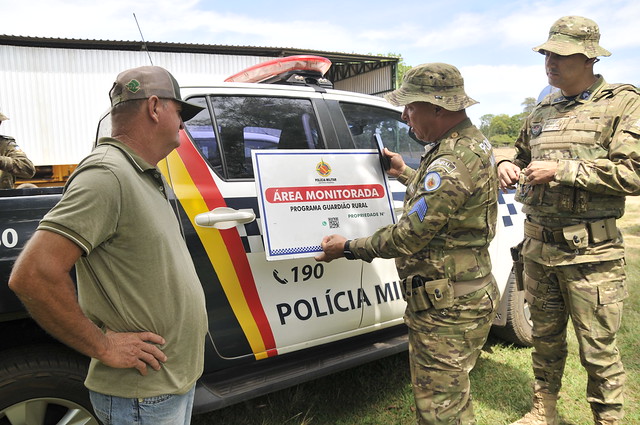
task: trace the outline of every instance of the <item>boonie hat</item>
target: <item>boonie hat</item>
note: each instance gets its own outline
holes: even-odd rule
[[[145,99],[155,95],[159,98],[166,99],[172,99],[182,105],[181,116],[182,120],[186,121],[192,118],[205,108],[183,101],[180,94],[179,86],[176,80],[169,71],[161,67],[155,66],[143,66],[124,71],[119,74],[109,93],[112,108],[121,103],[132,100]]]
[[[0,122],[10,119],[8,117],[1,112],[0,113]]]
[[[543,54],[547,51],[563,56],[568,56],[574,54],[583,54],[589,58],[594,58],[598,56],[610,56],[611,53],[599,45],[600,33],[598,25],[593,20],[579,16],[566,16],[557,20],[552,26],[549,32],[548,41],[532,49],[535,51]]]
[[[415,67],[406,72],[400,88],[384,96],[386,100],[395,106],[403,106],[413,102],[427,102],[444,108],[451,111],[460,111],[479,102],[468,97],[464,90],[464,81],[459,71],[455,66],[443,63],[427,63]]]

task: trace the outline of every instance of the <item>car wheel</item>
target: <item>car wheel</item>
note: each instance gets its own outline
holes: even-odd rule
[[[518,291],[514,271],[512,271],[508,281],[504,296],[508,297],[507,300],[507,317],[505,326],[501,327],[494,327],[492,332],[506,341],[522,347],[532,347],[532,324],[530,316],[529,306],[524,297],[525,291]]]
[[[75,424],[99,425],[90,403],[88,392],[83,383],[87,371],[88,359],[69,349],[53,345],[38,345],[8,350],[0,354],[0,425],[36,425]]]

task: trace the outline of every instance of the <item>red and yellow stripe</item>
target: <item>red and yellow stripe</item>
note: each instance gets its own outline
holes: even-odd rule
[[[240,236],[235,228],[224,230],[200,227],[195,224],[195,215],[227,205],[219,190],[207,164],[195,148],[185,133],[180,132],[180,147],[173,152],[158,166],[171,186],[194,228],[220,281],[227,298],[256,358],[260,359],[277,355],[273,333],[263,308]]]

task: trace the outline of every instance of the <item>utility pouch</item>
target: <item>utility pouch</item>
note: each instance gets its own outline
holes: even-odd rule
[[[412,275],[407,277],[404,284],[407,304],[409,309],[414,312],[418,312],[428,310],[432,305],[426,293],[424,279],[418,275]]]
[[[542,202],[544,194],[544,188],[546,186],[541,184],[537,185],[531,185],[527,183],[527,179],[524,173],[524,169],[520,174],[519,180],[514,197],[515,200],[525,205],[542,205]]]
[[[617,233],[616,220],[612,218],[601,220],[592,223],[588,223],[590,233],[591,241],[596,244],[602,242],[613,239],[617,237]]]
[[[522,242],[517,245],[510,248],[512,260],[513,260],[513,267],[515,276],[516,286],[518,291],[522,291],[525,289],[524,284],[524,261],[523,257],[521,253],[523,242]]]
[[[564,227],[562,230],[565,240],[570,248],[575,250],[580,249],[587,248],[589,243],[589,235],[585,224],[578,224],[572,226]]]
[[[454,294],[453,287],[449,279],[440,279],[437,280],[426,282],[425,288],[429,299],[435,308],[439,310],[449,308],[454,305]]]

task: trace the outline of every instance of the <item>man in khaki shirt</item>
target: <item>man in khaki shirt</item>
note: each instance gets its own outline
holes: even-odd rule
[[[119,74],[110,92],[111,103],[112,137],[102,138],[92,153],[82,161],[67,183],[62,199],[44,218],[16,262],[9,284],[23,302],[34,319],[48,332],[69,346],[92,358],[85,384],[90,391],[91,402],[98,417],[104,424],[127,425],[133,423],[169,425],[189,424],[196,382],[203,370],[207,317],[203,290],[168,197],[165,182],[156,164],[179,146],[179,131],[185,127],[183,121],[194,117],[202,108],[182,101],[177,82],[168,71],[160,67],[146,66],[125,71]],[[77,293],[69,272],[74,266],[77,274]]]

